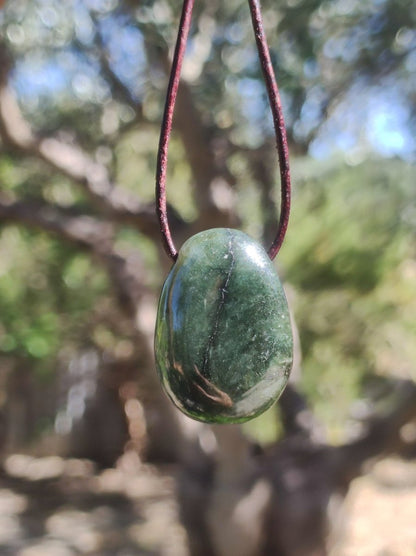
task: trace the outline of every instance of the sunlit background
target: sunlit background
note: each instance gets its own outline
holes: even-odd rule
[[[0,492],[0,553],[27,556],[38,554],[186,554],[185,534],[178,521],[170,471],[159,474],[148,462],[177,462],[177,419],[158,388],[152,356],[152,333],[158,294],[169,268],[153,218],[155,160],[171,49],[174,43],[181,2],[174,0],[93,0],[58,2],[53,0],[7,1],[0,12],[0,444],[7,483]],[[416,6],[412,0],[263,0],[264,20],[283,103],[291,154],[293,206],[288,235],[275,263],[285,284],[301,344],[301,364],[296,373],[296,388],[306,397],[317,421],[320,438],[337,447],[354,440],[365,430],[367,420],[386,411],[396,402],[397,381],[414,381],[416,353],[416,166]],[[183,70],[183,94],[178,103],[169,160],[168,193],[178,245],[200,227],[235,225],[268,246],[275,231],[279,188],[272,122],[245,1],[196,2],[193,26]],[[385,544],[371,547],[357,520],[347,543],[336,554],[414,554],[416,539],[405,510],[400,545],[391,533]],[[30,494],[12,489],[18,480],[33,481],[35,499],[42,481],[62,480],[67,489],[69,511],[57,505],[40,529],[29,523],[37,507]],[[384,481],[401,481],[400,491],[387,504],[378,491],[371,493],[379,507],[416,507],[414,464],[395,461],[377,471]],[[285,434],[277,407],[244,427],[246,437],[266,449]],[[414,446],[416,425],[410,420],[403,432],[404,441]],[[79,546],[59,531],[68,525],[79,531]],[[144,499],[140,518],[129,508]],[[361,517],[370,512],[357,497]],[[111,525],[115,530],[103,541],[104,530]],[[162,529],[168,530],[167,541],[159,541]],[[122,535],[113,523],[124,522]],[[124,549],[118,548],[126,536],[130,538]]]

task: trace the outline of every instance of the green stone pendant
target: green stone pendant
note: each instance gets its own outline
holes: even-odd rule
[[[157,368],[166,392],[179,409],[192,418],[209,423],[234,423],[246,421],[259,415],[276,401],[286,385],[292,365],[292,335],[289,313],[284,291],[270,259],[262,247],[243,232],[230,229],[211,229],[193,236],[183,245],[163,287],[159,304],[156,326],[155,349]]]

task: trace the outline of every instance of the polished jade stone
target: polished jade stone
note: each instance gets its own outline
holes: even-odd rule
[[[287,382],[292,364],[292,335],[288,307],[284,292],[275,270],[267,254],[259,244],[240,231],[220,228],[207,230],[192,237],[183,245],[163,287],[158,309],[155,339],[155,352],[158,371],[163,385],[170,398],[185,414],[200,421],[221,423],[244,422],[262,413],[279,397]]]

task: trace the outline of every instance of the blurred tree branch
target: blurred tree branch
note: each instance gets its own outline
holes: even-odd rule
[[[135,121],[139,122],[143,120],[143,108],[141,103],[137,100],[129,89],[118,76],[112,68],[109,54],[98,25],[96,17],[92,16],[95,26],[94,45],[96,49],[100,63],[101,70],[102,74],[109,83],[113,92],[113,95],[121,101],[127,104],[133,108],[136,114]],[[85,50],[84,45],[81,45],[81,52]]]
[[[94,250],[98,253],[106,251],[114,236],[114,227],[109,223],[90,216],[77,214],[75,210],[70,209],[33,199],[29,200],[9,201],[0,196],[0,216],[3,222],[17,222],[32,227],[36,227],[45,231],[54,233],[66,240],[77,243],[82,247]]]
[[[114,247],[114,226],[110,223],[95,217],[79,214],[74,210],[61,207],[37,200],[8,201],[0,196],[0,221],[14,223],[47,232],[89,251],[94,258],[106,268],[116,296],[119,307],[130,320],[136,343],[136,348],[140,354],[141,360],[139,369],[132,365],[130,380],[138,381],[147,422],[147,453],[150,457],[179,460],[184,440],[181,424],[173,407],[160,388],[153,361],[153,323],[138,317],[142,304],[148,302],[149,297],[153,301],[153,295],[144,284],[144,269],[141,257],[137,250],[120,251]],[[128,380],[124,374],[118,373],[115,378],[120,382]]]
[[[197,224],[197,228],[229,226],[236,223],[236,219],[233,206],[229,201],[230,195],[222,195],[223,201],[219,201],[214,192],[216,185],[228,189],[234,185],[236,180],[228,170],[225,164],[220,163],[213,147],[212,134],[212,129],[204,125],[202,115],[195,105],[194,99],[189,86],[184,78],[182,78],[176,103],[174,119],[174,128],[180,136],[185,150],[185,154],[191,170],[193,181],[195,202],[200,211],[200,216]],[[146,46],[150,63],[161,67],[165,74],[169,76],[170,68],[170,61],[167,46],[155,46],[151,41],[147,41]]]
[[[105,166],[97,162],[77,145],[66,143],[54,137],[36,137],[29,125],[22,115],[14,95],[8,85],[3,85],[0,90],[0,133],[4,146],[16,152],[29,156],[37,157],[76,183],[106,211],[110,214],[112,219],[132,225],[147,235],[154,238],[158,232],[153,206],[145,205],[133,194],[112,182]]]
[[[143,292],[142,273],[136,266],[134,272],[128,272],[130,266],[128,258],[115,251],[113,245],[114,234],[115,230],[112,224],[98,218],[77,213],[75,210],[61,207],[38,200],[22,200],[9,202],[0,196],[0,218],[2,222],[17,223],[53,234],[62,239],[89,251],[103,262],[107,268],[114,284],[120,304],[130,316],[135,316],[140,296]]]
[[[366,420],[363,424],[365,430],[361,436],[356,440],[340,447],[336,450],[342,474],[350,480],[363,473],[366,463],[372,460],[394,454],[399,455],[410,445],[403,439],[402,428],[406,424],[416,420],[416,384],[411,380],[392,381],[392,394],[390,403],[384,412]]]

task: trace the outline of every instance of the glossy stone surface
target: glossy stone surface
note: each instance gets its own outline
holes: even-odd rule
[[[246,421],[262,413],[279,397],[287,382],[292,364],[292,334],[286,298],[275,270],[267,254],[259,244],[240,231],[229,229],[211,229],[193,236],[183,245],[163,287],[159,304],[156,326],[155,345],[156,362],[162,383],[173,402],[187,415],[200,421],[225,423]]]

